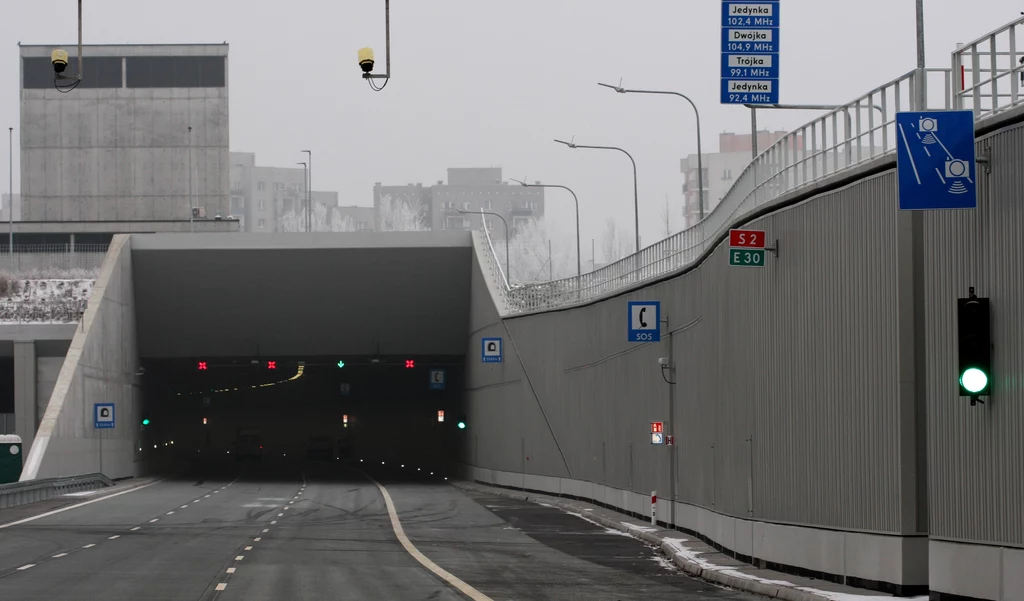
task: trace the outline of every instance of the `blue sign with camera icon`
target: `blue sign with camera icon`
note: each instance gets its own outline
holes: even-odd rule
[[[972,110],[960,111],[900,112],[896,118],[899,209],[906,210],[972,209],[977,208],[977,162],[975,142],[975,118]]]

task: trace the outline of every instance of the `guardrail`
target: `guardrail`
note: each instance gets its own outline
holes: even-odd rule
[[[1018,39],[1024,32],[1024,16],[963,46],[952,53],[952,62],[955,79],[955,109],[974,109],[976,118],[982,119],[1024,104],[1024,96],[1021,92],[1024,87],[1024,49],[1018,47]]]
[[[922,77],[915,70],[893,80],[791,132],[763,152],[749,164],[723,199],[700,223],[619,261],[587,274],[544,283],[507,288],[509,314],[522,314],[585,303],[676,271],[696,261],[744,215],[786,194],[813,184],[823,178],[852,169],[880,156],[893,153],[896,147],[896,113],[915,109],[918,86],[925,86],[929,109],[952,109],[952,71],[948,69],[928,69]],[[497,262],[491,247],[491,262]]]
[[[106,254],[109,244],[80,244],[76,245],[64,244],[14,245],[12,253],[8,251],[8,245],[0,245],[0,275],[26,279],[46,279],[68,274],[72,277],[84,278],[98,273]]]
[[[96,473],[80,476],[34,480],[7,484],[0,484],[0,509],[8,508],[49,499],[58,496],[113,486],[114,482],[102,474]]]

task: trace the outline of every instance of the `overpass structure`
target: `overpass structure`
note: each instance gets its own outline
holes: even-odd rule
[[[138,475],[167,464],[139,419],[162,406],[169,417],[185,412],[163,393],[176,381],[202,387],[197,374],[164,378],[156,389],[144,383],[168,363],[278,357],[306,379],[305,365],[345,357],[360,363],[418,361],[421,367],[447,366],[446,400],[425,396],[426,382],[400,389],[397,372],[360,372],[364,382],[387,382],[372,397],[394,415],[432,413],[439,403],[468,420],[467,430],[426,431],[413,419],[397,437],[391,419],[368,419],[366,443],[379,453],[434,448],[475,481],[587,500],[631,514],[648,515],[651,491],[657,491],[657,519],[749,563],[888,592],[997,600],[1024,599],[1024,396],[1019,383],[1024,357],[1024,285],[1021,280],[1024,113],[1016,39],[1023,18],[958,50],[951,69],[911,72],[816,120],[766,150],[747,168],[727,197],[701,224],[592,274],[521,288],[509,288],[485,232],[438,234],[248,235],[118,235],[112,244],[30,447],[22,480],[99,472],[113,478]],[[897,210],[895,114],[911,109],[971,108],[977,115],[977,149],[990,163],[979,174],[979,208],[968,212],[907,213]],[[991,400],[975,407],[958,397],[955,362],[956,302],[970,287],[992,300],[996,336]],[[724,242],[728,229],[743,226],[764,230],[780,251],[759,271],[729,268]],[[661,342],[631,344],[626,337],[627,301],[660,300],[665,324]],[[91,408],[99,400],[115,403],[122,418],[114,429],[93,430]],[[675,445],[651,446],[648,427],[661,420]],[[487,357],[485,339],[501,339],[501,362]],[[913,102],[922,85],[929,91],[926,108]],[[331,412],[311,407],[306,423]]]

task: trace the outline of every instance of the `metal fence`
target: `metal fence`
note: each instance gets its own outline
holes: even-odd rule
[[[952,65],[955,81],[955,109],[973,109],[978,120],[1017,107],[1024,102],[1021,90],[1024,86],[1024,53],[1018,46],[1018,40],[1024,32],[1024,16],[961,47],[952,54]]]
[[[15,244],[11,253],[7,245],[0,246],[0,275],[20,279],[45,279],[49,278],[62,279],[86,278],[97,274],[104,259],[109,245],[105,244],[55,244],[21,245]]]
[[[799,190],[828,176],[854,168],[879,156],[894,152],[896,147],[896,113],[915,109],[918,86],[925,86],[929,109],[947,109],[952,107],[952,71],[948,69],[929,69],[922,76],[913,71],[885,84],[789,133],[762,153],[749,164],[723,199],[700,223],[619,261],[587,274],[544,283],[507,289],[509,314],[525,313],[569,306],[589,301],[665,275],[693,263],[741,217],[787,193]],[[489,247],[490,261],[497,262]]]
[[[0,323],[8,324],[17,323],[76,323],[81,319],[87,305],[87,300],[69,300],[22,301],[8,300],[0,300]]]

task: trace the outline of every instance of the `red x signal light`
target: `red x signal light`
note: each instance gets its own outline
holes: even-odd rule
[[[415,364],[414,360],[406,360],[405,362],[405,366],[407,369],[410,368],[414,368]]]
[[[203,370],[203,371],[207,370],[207,362],[203,361],[199,361],[198,364],[198,370]]]
[[[276,361],[267,361],[267,369],[274,370],[276,369]]]

